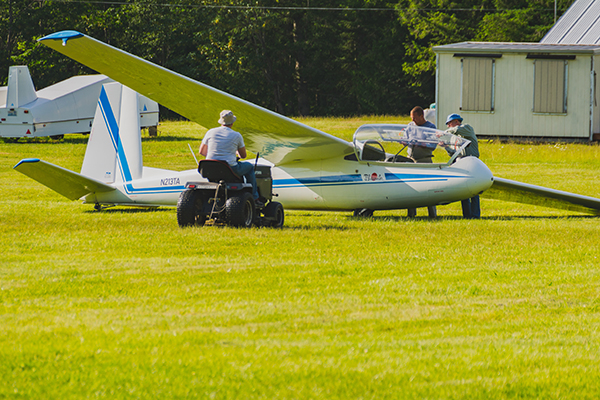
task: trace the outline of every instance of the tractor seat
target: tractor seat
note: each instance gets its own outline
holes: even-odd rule
[[[204,159],[199,162],[198,171],[202,176],[212,182],[219,182],[222,180],[228,183],[244,183],[243,178],[236,174],[231,168],[229,164],[225,161],[218,160]]]

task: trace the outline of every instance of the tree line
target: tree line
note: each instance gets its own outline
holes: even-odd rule
[[[37,43],[37,39],[59,30],[76,30],[199,81],[288,116],[339,116],[369,114],[407,114],[414,105],[428,106],[435,98],[435,54],[430,50],[432,46],[465,41],[539,41],[554,24],[554,0],[276,0],[101,0],[90,2],[74,0],[1,0],[0,5],[0,82],[6,86],[9,65],[27,65],[38,89],[75,75],[95,72]],[[557,0],[558,17],[570,6],[573,0]]]

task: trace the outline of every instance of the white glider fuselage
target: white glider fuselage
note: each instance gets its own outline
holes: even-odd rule
[[[299,164],[298,166],[272,167],[273,193],[286,209],[333,210],[350,210],[364,208],[378,210],[407,208],[446,204],[476,195],[489,188],[492,183],[492,174],[485,164],[476,158],[468,157],[459,160],[451,166],[432,164],[407,164],[403,166],[385,166],[372,163],[331,159]],[[187,182],[196,182],[204,180],[195,169],[177,172],[144,167],[143,178],[124,182],[112,183],[116,190],[111,192],[95,192],[84,197],[85,203],[148,206],[175,206]]]
[[[271,171],[273,194],[284,207],[290,209],[339,210],[371,209],[376,210],[405,208],[444,204],[474,196],[489,188],[492,183],[492,174],[480,160],[470,157],[460,159],[452,164],[417,164],[410,162],[390,162],[387,156],[378,161],[360,159],[366,143],[374,143],[373,136],[385,141],[378,146],[396,143],[409,132],[420,131],[414,127],[409,129],[403,125],[366,125],[360,128],[361,135],[355,136],[355,143],[346,143],[349,149],[358,146],[354,154],[286,163],[277,167],[267,160],[259,159],[253,162],[271,165]],[[132,90],[118,83],[103,85],[98,101],[98,106],[80,174],[71,173],[80,181],[75,185],[64,184],[67,193],[74,197],[82,181],[90,180],[90,187],[95,184],[97,189],[87,191],[82,188],[84,202],[99,205],[176,206],[180,194],[189,182],[205,181],[195,169],[180,172],[143,166],[142,143],[138,116],[136,112],[139,96]],[[429,134],[441,143],[447,139],[444,132],[431,130],[420,134]],[[36,160],[30,160],[16,168],[25,174],[27,168],[35,169]],[[62,179],[58,178],[48,183],[61,185]],[[60,170],[59,174],[69,174]],[[39,163],[40,168],[47,166]]]
[[[289,209],[340,210],[350,210],[364,208],[378,210],[409,208],[445,204],[471,197],[489,188],[492,183],[492,173],[482,162],[475,158],[464,158],[450,166],[443,164],[407,164],[383,165],[377,162],[360,162],[341,159],[330,159],[301,164],[296,167],[292,166],[273,168],[273,190],[279,202]]]

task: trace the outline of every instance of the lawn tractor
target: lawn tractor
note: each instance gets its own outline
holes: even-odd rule
[[[186,188],[180,195],[177,206],[177,219],[180,227],[197,225],[202,226],[209,220],[214,224],[225,224],[237,227],[266,226],[275,227],[282,227],[284,223],[284,210],[281,203],[272,201],[272,186],[271,167],[262,165],[255,165],[255,172],[256,180],[260,199],[266,202],[256,205],[252,193],[252,185],[246,182],[231,169],[227,162],[218,160],[200,160],[197,172],[209,182],[186,182]]]

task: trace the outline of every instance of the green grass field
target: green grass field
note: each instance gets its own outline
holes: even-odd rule
[[[354,219],[350,213],[287,211],[284,229],[210,227],[179,229],[174,209],[148,210],[117,208],[95,213],[92,206],[70,201],[11,169],[22,158],[37,157],[79,172],[87,138],[73,134],[58,142],[45,140],[32,143],[0,143],[0,222],[2,263],[0,269],[0,399],[177,399],[181,398],[300,399],[596,399],[600,397],[600,219],[582,214],[482,199],[482,220],[461,220],[459,203],[437,208],[441,218],[429,221],[423,208],[416,219],[406,219],[406,210],[376,212],[373,219]],[[600,197],[600,146],[577,144],[524,145],[481,142],[481,157],[497,176],[593,196]],[[187,143],[196,150],[205,130],[192,123],[163,123],[158,137],[142,140],[146,166],[175,169],[195,167]],[[368,117],[351,119],[302,119],[305,123],[349,140],[358,125],[373,121],[407,122],[405,117]]]

